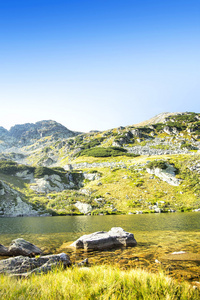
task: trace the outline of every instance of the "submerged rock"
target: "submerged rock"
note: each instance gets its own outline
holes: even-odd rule
[[[102,250],[126,246],[124,247],[131,246],[136,246],[137,244],[133,234],[125,231],[122,228],[118,227],[114,227],[108,232],[102,231],[93,233],[88,235],[84,235],[74,242],[71,246],[75,247],[76,249],[93,250]]]
[[[183,251],[178,251],[180,252],[174,252],[170,254],[168,254],[162,257],[163,260],[182,261],[198,261],[199,263],[200,259],[200,254],[196,253],[191,253]]]
[[[20,255],[27,256],[31,256],[38,255],[42,253],[42,250],[36,246],[29,242],[24,240],[25,239],[19,238],[17,239],[12,241],[11,244],[8,249],[8,255],[11,256],[16,256]]]
[[[61,254],[43,256],[36,258],[34,258],[19,256],[13,258],[9,258],[4,260],[0,260],[0,273],[7,274],[11,274],[15,276],[21,276],[19,277],[25,276],[25,277],[34,273],[38,274],[42,273],[46,273],[52,269],[52,268],[57,266],[62,265],[66,267],[72,264],[68,255],[64,253],[59,253]]]

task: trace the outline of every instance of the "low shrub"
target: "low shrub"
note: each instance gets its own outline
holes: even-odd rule
[[[49,175],[49,176],[54,174],[57,173],[58,173],[58,172],[52,169],[45,167],[39,166],[41,167],[36,167],[34,173],[34,177],[37,178],[41,178],[45,176],[45,175]]]
[[[147,164],[146,167],[150,169],[154,169],[157,168],[162,169],[166,169],[167,167],[167,165],[165,161],[159,160],[160,161],[154,160],[156,161],[152,161]]]
[[[83,149],[89,149],[97,146],[101,144],[101,142],[106,138],[102,137],[101,138],[97,138],[90,141],[91,142],[86,143],[81,146]]]
[[[83,150],[77,153],[76,155],[77,157],[82,156],[100,157],[114,157],[124,155],[127,151],[126,149],[118,147],[111,147],[105,148],[101,147],[97,147],[95,148]]]
[[[156,132],[160,132],[162,129],[163,131],[163,129],[165,125],[166,124],[161,123],[157,123],[153,125],[152,126],[158,131]]]
[[[16,162],[9,160],[0,160],[0,172],[7,175],[12,175],[18,172],[21,172],[27,170],[31,173],[32,172],[34,172],[35,168],[33,167],[28,166],[20,164],[17,164]]]
[[[185,148],[189,150],[192,150],[193,147],[192,146],[190,143],[186,143],[186,142],[182,144],[180,148],[183,149]]]

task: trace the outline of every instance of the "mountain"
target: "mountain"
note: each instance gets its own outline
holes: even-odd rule
[[[116,213],[157,212],[196,210],[200,209],[200,186],[199,182],[200,166],[200,113],[187,112],[185,113],[162,113],[149,120],[136,125],[120,127],[105,131],[92,131],[88,133],[74,132],[54,121],[50,120],[13,126],[9,131],[0,126],[0,216],[6,216],[60,214],[112,214]]]
[[[62,125],[54,121],[50,120],[44,120],[42,121],[36,122],[35,124],[31,123],[22,124],[13,126],[9,131],[5,129],[2,127],[0,127],[0,139],[7,142],[9,146],[13,142],[17,142],[24,146],[25,145],[30,144],[38,140],[43,137],[50,136],[54,137],[56,139],[57,137],[62,138],[68,138],[76,135],[80,133],[71,131]]]
[[[181,115],[181,113],[175,113],[163,112],[165,113],[161,113],[150,119],[139,123],[134,125],[137,127],[145,126],[147,125],[151,125],[159,123],[165,123],[170,117],[178,115]]]

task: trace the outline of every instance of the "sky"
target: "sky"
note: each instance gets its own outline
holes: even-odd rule
[[[87,132],[91,130],[105,130],[121,126],[132,125],[148,119],[162,112],[200,112],[200,0],[194,0],[62,0],[0,0],[0,125],[8,129],[16,124],[33,123],[43,120],[54,120],[72,130]]]

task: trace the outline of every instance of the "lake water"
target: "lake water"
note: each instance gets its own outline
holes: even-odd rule
[[[21,237],[33,243],[41,248],[47,253],[67,252],[70,256],[73,263],[88,257],[91,264],[95,264],[99,263],[104,264],[115,264],[121,268],[125,269],[135,267],[144,268],[153,272],[157,272],[163,269],[165,273],[180,280],[185,279],[189,281],[200,281],[200,259],[196,257],[200,252],[200,213],[194,213],[149,214],[137,215],[122,215],[100,216],[73,216],[51,217],[29,217],[7,218],[0,218],[0,244],[7,246],[13,239]],[[116,250],[87,253],[83,251],[75,251],[68,246],[82,235],[102,230],[107,231],[114,227],[121,227],[125,230],[133,233],[138,243],[137,247]],[[184,257],[179,260],[170,259],[167,257],[171,252],[184,251],[188,253],[187,261]]]

